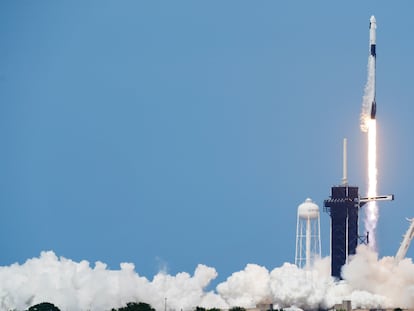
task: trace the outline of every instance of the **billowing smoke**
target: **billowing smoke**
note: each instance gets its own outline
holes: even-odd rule
[[[330,277],[330,261],[328,257],[317,261],[311,270],[300,269],[295,265],[287,263],[270,271],[263,267],[249,263],[244,270],[234,273],[224,282],[219,284],[215,291],[206,291],[207,286],[217,277],[216,269],[199,264],[192,275],[184,272],[172,276],[160,271],[151,281],[136,273],[134,265],[129,263],[122,263],[119,270],[109,270],[103,262],[97,262],[92,267],[88,261],[77,262],[64,258],[59,258],[52,252],[42,252],[39,258],[28,259],[24,264],[0,267],[0,310],[23,310],[32,305],[46,301],[54,303],[62,310],[107,310],[120,307],[131,301],[139,301],[148,303],[158,310],[164,310],[165,306],[170,310],[193,310],[195,306],[214,307],[225,309],[234,306],[249,308],[254,307],[258,304],[273,304],[278,308],[295,307],[304,309],[330,307],[345,300],[351,300],[353,308],[400,307],[414,308],[414,265],[409,258],[398,262],[392,257],[378,258],[377,254],[365,246],[359,246],[357,253],[343,269],[344,281],[337,282]]]
[[[119,270],[108,270],[106,265],[101,262],[96,262],[93,268],[87,261],[75,262],[65,258],[58,258],[53,252],[42,252],[39,258],[28,259],[23,265],[14,264],[10,266],[0,268],[0,310],[7,310],[14,309],[23,310],[32,305],[45,301],[52,302],[63,310],[109,310],[113,307],[120,307],[131,301],[139,301],[149,303],[158,310],[164,310],[166,297],[170,309],[187,309],[199,305],[225,307],[226,303],[218,295],[211,292],[205,292],[204,288],[218,275],[215,269],[202,265],[198,265],[193,276],[183,272],[173,276],[163,273],[159,273],[150,281],[136,274],[134,265],[130,263],[122,263]]]

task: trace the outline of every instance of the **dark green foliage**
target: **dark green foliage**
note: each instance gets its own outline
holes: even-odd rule
[[[195,310],[193,311],[221,311],[221,309],[217,308],[215,308],[207,309],[203,307],[197,306]]]
[[[116,310],[117,309],[112,309],[112,311],[156,311],[156,310],[152,308],[150,304],[145,303],[141,302],[138,303],[134,302],[129,302],[126,307],[122,307]]]
[[[236,306],[237,307],[233,307],[228,310],[230,311],[246,311],[246,309],[245,308]]]
[[[30,307],[28,310],[29,311],[60,311],[60,309],[51,303],[45,302],[38,304]]]

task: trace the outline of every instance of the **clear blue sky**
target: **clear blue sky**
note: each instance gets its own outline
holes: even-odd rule
[[[215,267],[221,280],[252,262],[271,269],[294,260],[297,205],[310,196],[321,208],[332,187],[341,181],[342,138],[349,137],[349,181],[366,191],[365,136],[359,129],[359,115],[366,76],[369,18],[373,13],[377,19],[377,104],[379,164],[379,189],[382,194],[395,193],[396,202],[382,204],[378,235],[380,255],[394,255],[408,224],[404,217],[414,217],[412,182],[414,178],[414,113],[412,93],[414,6],[411,2],[349,1],[343,3],[327,1],[3,1],[0,5],[0,190],[1,223],[0,230],[0,265],[22,262],[46,249],[73,260],[103,261],[116,270],[120,262],[134,262],[138,274],[151,277],[164,265],[172,275],[182,270],[190,272],[200,263]],[[323,255],[329,254],[329,215],[322,212]],[[414,247],[407,254],[413,257]]]

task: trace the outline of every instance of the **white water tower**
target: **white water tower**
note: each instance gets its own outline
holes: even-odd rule
[[[310,268],[313,264],[315,259],[321,257],[320,223],[320,218],[319,207],[308,197],[305,201],[298,206],[297,221],[296,246],[295,263],[299,268]]]

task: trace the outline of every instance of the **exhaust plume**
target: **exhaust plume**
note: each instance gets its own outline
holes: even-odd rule
[[[367,133],[368,147],[368,155],[367,160],[368,172],[367,170],[368,178],[368,186],[367,197],[373,197],[377,196],[377,170],[376,147],[376,119],[372,117],[372,106],[375,101],[375,73],[376,59],[375,55],[369,55],[368,62],[368,75],[363,98],[361,115],[360,119],[361,121],[360,126],[362,131]],[[376,230],[379,214],[377,202],[373,201],[372,202],[368,202],[365,208],[365,231],[370,233],[370,237],[369,246],[376,250]]]

